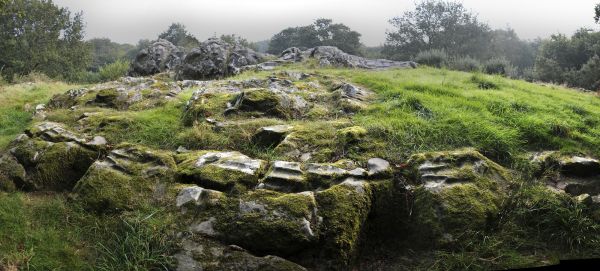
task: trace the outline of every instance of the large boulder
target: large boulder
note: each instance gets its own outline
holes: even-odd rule
[[[200,80],[221,78],[236,74],[240,72],[240,68],[244,66],[257,64],[262,60],[263,56],[248,48],[238,45],[231,45],[219,39],[213,38],[201,43],[199,47],[192,50],[184,59],[181,68],[178,72],[178,78],[183,79],[189,79]]]
[[[136,56],[131,65],[129,74],[132,76],[145,76],[172,70],[180,64],[185,52],[167,40],[159,39],[146,48],[140,51]]]

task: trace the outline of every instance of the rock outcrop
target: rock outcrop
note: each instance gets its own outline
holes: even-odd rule
[[[417,66],[416,62],[406,61],[394,61],[383,59],[369,59],[345,53],[337,47],[331,46],[319,46],[303,51],[295,47],[289,48],[283,51],[279,58],[281,61],[296,62],[300,62],[309,59],[316,59],[322,67],[326,67],[330,66],[337,67],[353,68],[374,69],[401,68],[416,68]]]
[[[130,76],[146,76],[173,70],[180,64],[184,57],[184,51],[166,40],[159,39],[138,53],[133,61],[132,61],[129,73]]]
[[[219,39],[213,38],[201,43],[199,47],[194,49],[184,57],[181,67],[178,71],[178,78],[183,79],[205,80],[210,79],[222,78],[233,75],[238,74],[243,66],[259,64],[263,58],[262,54],[257,53],[250,49],[239,45],[231,45]]]

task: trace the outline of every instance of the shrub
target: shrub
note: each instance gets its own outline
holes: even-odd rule
[[[70,78],[68,78],[68,81],[72,82],[81,83],[97,83],[101,81],[101,79],[100,74],[96,72],[86,71],[80,71],[74,75]]]
[[[580,70],[574,74],[573,79],[575,80],[569,80],[570,85],[585,88],[591,90],[600,90],[600,56],[596,55],[590,58],[586,64],[584,64]]]
[[[105,67],[100,68],[99,73],[100,79],[103,81],[112,81],[126,75],[129,68],[129,63],[126,61],[122,60],[118,60],[118,61],[112,63],[104,66]]]
[[[442,50],[432,49],[434,50],[430,50],[419,52],[415,58],[415,60],[417,63],[438,68],[440,68],[446,66],[449,58],[446,52]]]
[[[484,64],[484,68],[483,69],[485,73],[490,74],[497,74],[510,77],[514,77],[516,73],[516,71],[513,65],[506,58],[502,57],[500,58],[493,58],[489,60]]]
[[[481,69],[481,65],[480,61],[474,58],[468,56],[466,57],[456,57],[452,58],[449,64],[449,68],[455,70],[463,71],[468,72],[480,71]]]

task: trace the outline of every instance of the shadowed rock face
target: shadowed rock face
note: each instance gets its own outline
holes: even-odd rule
[[[551,176],[547,179],[547,183],[551,188],[562,191],[574,196],[583,196],[592,198],[595,203],[600,203],[600,162],[596,159],[587,157],[563,155],[557,152],[551,151],[536,153],[532,156],[532,163],[538,166],[540,175],[546,172],[554,172],[554,174],[545,174]]]
[[[136,56],[133,62],[132,62],[129,74],[132,76],[145,76],[167,71],[172,70],[178,65],[180,64],[185,52],[167,40],[159,39],[148,47],[140,51]]]

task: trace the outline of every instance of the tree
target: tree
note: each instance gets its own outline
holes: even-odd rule
[[[269,46],[268,53],[275,54],[279,54],[284,50],[291,47],[299,47],[303,49],[314,47],[320,45],[315,29],[311,26],[304,26],[302,27],[293,27],[287,28],[276,34],[272,37]]]
[[[596,23],[599,23],[600,21],[600,4],[596,4],[595,9],[595,14],[594,19]]]
[[[544,41],[541,45],[536,58],[534,71],[536,79],[560,84],[565,83],[571,86],[597,90],[600,79],[599,66],[600,61],[597,56],[600,55],[600,33],[587,29],[581,29],[574,33],[570,38],[562,34],[552,35],[550,39]]]
[[[135,46],[128,44],[121,44],[114,42],[107,38],[95,38],[88,41],[91,47],[93,56],[91,65],[89,69],[96,72],[102,67],[108,64],[114,63],[119,60],[124,60],[128,59],[127,54],[129,51],[135,48]]]
[[[389,32],[388,31],[383,53],[388,57],[394,59],[409,59],[415,56],[418,52],[432,49],[443,50],[451,55],[460,55],[484,58],[486,54],[491,35],[489,25],[479,22],[476,15],[468,11],[461,3],[449,2],[437,0],[426,0],[416,5],[415,10],[405,12],[402,16],[393,18],[389,21],[395,29]]]
[[[58,7],[49,0],[12,0],[5,4],[0,15],[0,70],[3,76],[9,80],[15,75],[24,75],[34,71],[42,72],[52,77],[60,77],[67,78],[86,68],[90,60],[90,48],[83,40],[84,34],[83,30],[84,26],[81,12],[72,15],[68,9]]]
[[[241,37],[234,34],[224,34],[220,36],[220,39],[227,43],[231,45],[239,45],[256,50],[257,50],[256,46],[250,42],[246,39]]]
[[[496,58],[504,58],[506,59],[520,69],[530,68],[533,67],[535,60],[536,48],[535,43],[533,43],[521,40],[513,29],[509,28],[505,30],[501,29],[493,30],[491,34],[491,41],[488,50],[490,52],[489,57]]]
[[[193,36],[187,32],[186,28],[183,24],[177,23],[172,23],[167,30],[159,35],[159,38],[167,40],[177,46],[181,46],[188,49],[191,49],[199,46],[200,42]]]
[[[351,54],[360,54],[362,45],[360,39],[361,34],[352,30],[347,26],[343,24],[334,24],[331,19],[317,19],[314,23],[308,26],[294,27],[287,28],[273,36],[270,43],[268,53],[277,54],[290,47],[308,48],[318,46],[335,46],[344,51]]]

